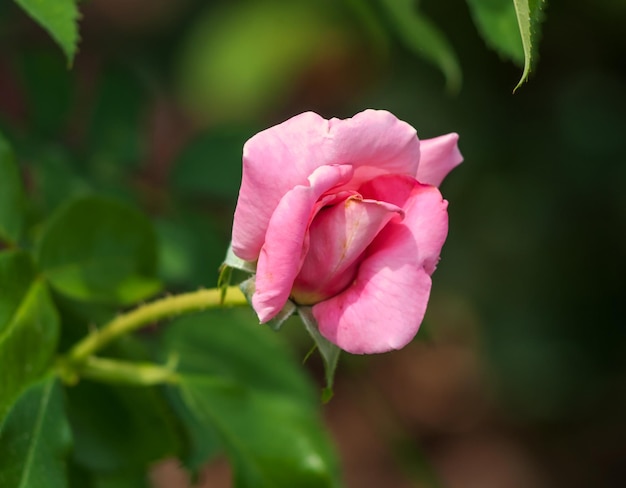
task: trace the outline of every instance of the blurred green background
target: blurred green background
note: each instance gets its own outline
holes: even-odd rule
[[[511,95],[522,71],[487,48],[477,32],[465,1],[420,1],[420,8],[445,33],[458,56],[464,77],[458,93],[451,93],[441,72],[420,58],[397,37],[393,21],[374,2],[317,0],[305,1],[93,0],[82,3],[81,44],[72,70],[48,36],[10,2],[0,2],[0,128],[16,147],[30,196],[29,217],[35,223],[72,195],[99,192],[132,202],[153,217],[160,239],[160,273],[171,291],[213,286],[227,245],[239,183],[242,145],[252,134],[307,109],[328,117],[347,117],[366,108],[386,109],[415,126],[421,138],[457,131],[465,161],[441,186],[450,204],[450,232],[434,282],[431,305],[419,339],[403,351],[374,357],[343,357],[334,400],[324,409],[342,456],[348,487],[435,486],[435,478],[446,488],[585,487],[622,487],[626,478],[626,348],[625,292],[626,232],[626,3],[619,0],[553,2],[547,6],[537,68],[528,83]],[[154,486],[182,486],[173,464],[155,467]],[[207,468],[205,486],[228,486],[220,465]],[[294,347],[310,347],[296,327],[289,327]],[[311,372],[321,378],[319,363],[310,361]]]

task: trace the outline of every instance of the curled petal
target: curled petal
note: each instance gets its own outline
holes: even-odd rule
[[[420,141],[421,155],[419,166],[417,172],[417,179],[422,183],[438,187],[450,171],[462,162],[463,158],[458,148],[458,134],[454,133],[450,133],[445,135],[430,139]]]
[[[387,195],[388,202],[392,195],[404,201],[405,218],[401,223],[391,222],[381,231],[368,249],[368,255],[361,264],[353,284],[341,293],[313,306],[313,313],[318,323],[321,334],[329,340],[348,352],[365,354],[385,352],[405,346],[416,334],[424,315],[429,297],[431,284],[430,274],[434,271],[447,231],[447,219],[446,204],[436,187],[422,185],[409,178],[388,176],[377,178],[363,187],[365,193]]]
[[[336,119],[326,120],[312,112],[303,113],[255,135],[244,146],[242,182],[233,225],[233,250],[237,256],[248,261],[255,261],[259,256],[271,218],[284,195],[297,185],[307,185],[307,179],[317,168],[327,165],[348,164],[354,168],[354,186],[376,175],[391,173],[415,175],[418,167],[420,148],[415,129],[386,111],[366,110],[349,119],[342,120]]]
[[[440,255],[441,249],[447,236],[448,226],[447,201],[443,199],[438,189],[433,186],[424,185],[409,177],[396,175],[385,175],[374,179],[363,185],[360,190],[364,197],[379,200],[383,200],[403,208],[405,215],[403,222],[411,234],[417,246],[417,253],[415,257],[420,266],[424,267],[429,274],[433,274]]]
[[[294,283],[292,295],[299,304],[310,304],[319,302],[342,291],[354,278],[357,266],[363,253],[383,227],[394,217],[402,218],[404,214],[402,209],[392,204],[373,200],[365,200],[359,195],[349,197],[343,201],[321,211],[312,222],[309,230],[310,246],[302,267]]]
[[[394,227],[393,238],[399,240],[398,245],[391,249],[383,250],[368,257],[361,265],[354,284],[338,295],[313,306],[312,311],[318,323],[320,332],[324,337],[344,350],[356,354],[380,353],[404,347],[417,333],[425,312],[431,288],[431,278],[425,270],[406,258],[406,254],[418,254],[409,232],[400,224],[389,224],[389,227]]]
[[[306,252],[305,235],[317,201],[323,193],[336,186],[343,184],[352,177],[352,169],[350,165],[320,166],[308,179],[307,185],[298,185],[286,193],[277,206],[268,226],[264,244],[261,250],[257,265],[256,288],[252,301],[253,306],[262,323],[268,321],[280,311],[288,299],[294,280],[300,269]]]

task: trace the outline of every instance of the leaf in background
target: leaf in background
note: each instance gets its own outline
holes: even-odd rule
[[[74,435],[74,460],[77,465],[90,471],[96,475],[113,477],[145,470],[154,461],[170,456],[180,455],[182,448],[182,433],[180,426],[163,394],[163,390],[158,388],[115,386],[105,385],[85,380],[67,390],[68,416]]]
[[[113,475],[103,475],[94,477],[93,488],[151,488],[153,485],[149,483],[146,471],[144,469],[140,472],[126,472]],[[80,486],[79,488],[84,488],[86,487]]]
[[[148,481],[148,474],[144,468],[139,471],[134,471],[122,472],[111,474],[95,473],[79,466],[70,460],[68,464],[68,468],[69,488],[152,488]]]
[[[75,55],[79,38],[78,33],[78,24],[79,12],[76,4],[76,0],[14,0],[26,13],[42,27],[46,30],[62,49],[68,61],[68,65],[71,66]]]
[[[71,445],[71,434],[64,410],[62,390],[57,378],[49,377],[30,387],[18,400],[0,428],[0,487],[39,488],[62,488],[68,486],[65,459]]]
[[[184,150],[176,162],[171,177],[173,189],[185,196],[200,197],[207,197],[234,203],[237,197],[241,181],[242,161],[242,148],[247,139],[255,132],[250,129],[244,128],[222,128],[214,129],[190,143]]]
[[[312,62],[326,50],[337,50],[346,40],[341,32],[325,18],[325,12],[314,2],[227,2],[219,9],[212,8],[198,18],[183,45],[179,77],[183,102],[194,114],[212,120],[249,120],[269,112],[274,113],[283,105],[295,88],[294,81],[305,75]]]
[[[317,322],[314,317],[310,307],[298,306],[298,312],[306,329],[313,339],[317,348],[322,356],[324,364],[325,372],[326,386],[322,394],[322,400],[325,402],[329,401],[333,395],[334,376],[341,350],[340,348],[323,337],[319,331]]]
[[[20,154],[20,159],[28,161],[28,169],[31,180],[32,188],[27,202],[34,221],[39,223],[49,217],[54,210],[71,199],[91,193],[92,189],[89,183],[80,173],[79,165],[74,163],[73,159],[67,151],[58,146],[46,146],[44,147],[26,147]]]
[[[280,337],[268,328],[259,325],[257,318],[252,309],[218,309],[176,319],[163,331],[162,346],[163,355],[159,360],[166,361],[170,354],[176,354],[180,359],[178,371],[188,374],[198,374],[231,380],[268,393],[290,396],[307,405],[316,405],[316,398],[310,380],[301,370],[299,362],[292,356]]]
[[[466,0],[469,6],[476,25],[481,35],[489,47],[495,50],[502,56],[520,65],[524,64],[524,50],[521,40],[519,27],[514,3],[510,0]]]
[[[90,160],[90,170],[98,180],[114,181],[124,174],[123,170],[129,167],[139,167],[145,148],[141,146],[145,139],[145,127],[143,127],[146,105],[146,90],[134,73],[116,68],[110,68],[104,71],[97,88],[87,135],[87,149]]]
[[[19,251],[5,251],[0,254],[0,423],[19,394],[29,384],[37,380],[51,363],[57,343],[59,332],[58,316],[45,283],[37,278],[30,258],[26,253]]]
[[[14,245],[19,239],[21,233],[23,222],[23,208],[24,200],[23,189],[19,171],[16,163],[12,149],[2,134],[0,132],[0,240]]]
[[[75,200],[59,209],[51,219],[43,233],[37,247],[37,260],[45,277],[57,291],[79,300],[108,303],[129,304],[148,298],[160,289],[160,282],[155,278],[157,249],[154,231],[148,219],[134,208],[113,200],[96,197],[88,197]]]
[[[221,380],[214,377],[189,375],[182,378],[181,386],[183,399],[191,411],[201,423],[213,425],[220,435],[231,460],[234,474],[234,487],[239,488],[290,488],[296,486],[300,488],[319,488],[339,486],[337,468],[330,444],[324,433],[324,428],[314,408],[304,406],[292,398],[251,390],[244,385]]]
[[[361,25],[363,29],[369,36],[372,42],[374,51],[379,55],[388,55],[390,44],[389,34],[380,21],[380,17],[373,5],[372,2],[359,0],[345,0],[346,5]]]
[[[445,76],[448,92],[455,93],[460,89],[462,77],[461,70],[456,54],[445,36],[435,25],[420,12],[416,6],[416,2],[412,0],[380,0],[381,5],[386,9],[401,38],[407,47],[439,68]]]
[[[184,378],[183,394],[178,406],[190,436],[192,450],[187,461],[191,468],[197,468],[218,450],[216,432],[235,462],[239,486],[265,487],[268,479],[258,479],[257,467],[268,470],[267,474],[277,484],[271,486],[331,486],[328,478],[334,475],[334,462],[325,439],[321,433],[324,429],[315,412],[318,403],[309,379],[276,334],[266,327],[260,327],[252,310],[216,310],[179,319],[167,327],[162,338],[162,356],[177,355],[180,359],[178,371]],[[291,483],[284,484],[280,470],[284,470]],[[311,461],[308,465],[305,456]]]
[[[155,227],[158,234],[159,254],[159,276],[169,284],[187,289],[192,288],[212,286],[216,284],[225,249],[228,244],[228,238],[219,231],[215,222],[209,215],[189,210],[177,212],[165,219],[157,220]]]
[[[527,79],[536,56],[537,47],[537,43],[539,35],[539,28],[540,24],[543,19],[543,9],[545,5],[545,0],[513,0],[514,4],[521,36],[524,54],[524,67],[521,79],[514,89],[514,93]]]
[[[44,49],[29,49],[22,52],[15,62],[22,88],[23,86],[27,113],[27,126],[29,132],[54,140],[58,140],[67,127],[72,105],[76,97],[76,86],[73,72],[69,71],[61,58],[53,54],[57,53]]]

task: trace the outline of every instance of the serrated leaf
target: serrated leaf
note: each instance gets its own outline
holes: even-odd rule
[[[518,22],[514,4],[511,0],[467,0],[475,23],[481,35],[488,46],[496,51],[502,56],[520,65],[524,64],[524,51],[520,36]]]
[[[412,0],[380,0],[381,4],[387,11],[397,31],[405,45],[421,57],[432,63],[440,69],[445,76],[448,92],[455,93],[459,91],[462,79],[461,68],[453,48],[443,33],[427,18],[416,8],[416,3]]]
[[[23,224],[23,190],[19,172],[12,149],[2,134],[0,132],[0,240],[13,244],[17,242],[20,236]]]
[[[313,315],[311,307],[299,307],[298,311],[305,327],[313,339],[317,348],[322,356],[324,364],[325,372],[326,386],[322,394],[322,399],[325,403],[332,398],[333,394],[334,377],[339,357],[341,352],[340,348],[323,337],[319,331],[317,322]]]
[[[234,487],[239,488],[307,488],[335,487],[339,485],[337,467],[328,441],[316,412],[289,398],[250,390],[243,385],[205,377],[184,376],[181,386],[183,399],[193,414],[203,423],[212,424],[218,432],[230,457],[234,473]]]
[[[513,0],[521,36],[524,54],[524,68],[521,78],[513,91],[515,92],[527,79],[531,70],[536,55],[537,45],[537,41],[539,34],[539,27],[542,20],[542,14],[545,4],[545,0]]]
[[[43,28],[46,30],[62,49],[68,61],[68,65],[72,65],[77,48],[79,38],[78,33],[78,23],[79,13],[76,0],[14,0],[25,12]]]
[[[71,444],[71,434],[64,410],[62,390],[58,380],[53,377],[49,377],[30,387],[19,399],[0,428],[0,486],[20,488],[63,488],[68,486],[65,459]]]
[[[156,238],[149,220],[137,210],[114,200],[96,197],[86,197],[71,202],[58,210],[48,224],[38,244],[37,251],[37,261],[45,277],[57,291],[78,300],[103,303],[130,304],[147,298],[160,290],[160,282],[155,278],[156,268]]]
[[[26,253],[19,251],[0,252],[0,423],[20,393],[31,383],[39,379],[51,363],[58,339],[59,326],[57,313],[45,283],[37,279],[31,260]]]

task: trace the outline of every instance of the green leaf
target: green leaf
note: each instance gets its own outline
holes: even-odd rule
[[[26,386],[39,378],[51,363],[57,343],[59,332],[58,316],[45,283],[36,278],[32,262],[26,253],[19,251],[0,252],[0,423],[13,403]]]
[[[68,390],[68,415],[74,434],[74,460],[80,466],[99,475],[120,476],[126,473],[145,471],[152,462],[166,457],[180,455],[182,448],[182,433],[170,407],[160,389],[154,388],[104,385],[86,380]]]
[[[19,172],[12,149],[2,134],[0,132],[0,241],[4,241],[14,245],[18,240],[20,236],[23,224],[23,190]]]
[[[258,392],[237,384],[204,376],[186,376],[181,385],[183,398],[193,414],[204,424],[212,424],[219,433],[229,454],[234,473],[234,487],[239,488],[275,488],[308,487],[315,488],[339,486],[337,467],[329,444],[315,410],[308,408],[290,398]]]
[[[178,319],[167,328],[162,339],[162,355],[176,354],[180,359],[178,370],[182,378],[182,398],[177,407],[190,435],[191,449],[188,461],[195,468],[216,452],[220,442],[229,453],[234,464],[236,487],[335,486],[336,472],[335,461],[316,412],[319,404],[309,379],[276,334],[266,327],[260,327],[254,313],[249,310],[215,310],[194,316]]]
[[[319,331],[317,322],[313,316],[311,307],[298,307],[298,312],[306,329],[313,339],[317,348],[322,356],[325,369],[326,386],[322,394],[322,400],[325,402],[329,401],[333,395],[334,376],[341,350],[340,348],[323,337]]]
[[[64,410],[62,389],[58,381],[53,377],[49,377],[30,387],[19,399],[0,428],[0,486],[20,488],[60,488],[68,486],[65,459],[71,444],[71,434]]]
[[[502,56],[520,65],[524,64],[524,51],[520,35],[517,17],[514,3],[510,0],[466,0],[470,8],[476,25],[480,33],[488,46],[495,50]]]
[[[455,93],[459,91],[462,78],[461,69],[456,55],[450,43],[440,30],[416,8],[416,3],[412,0],[380,0],[381,4],[387,11],[399,35],[407,47],[439,68],[445,76],[448,92]]]
[[[309,379],[301,370],[299,363],[288,350],[281,337],[266,327],[259,325],[254,311],[247,309],[218,309],[176,319],[165,330],[162,339],[162,355],[159,362],[164,362],[174,353],[180,360],[177,370],[186,374],[199,374],[228,379],[238,383],[245,384],[254,389],[292,397],[307,405],[316,405],[316,396]]]
[[[160,290],[160,282],[155,278],[156,266],[156,241],[154,232],[148,219],[138,211],[117,201],[96,197],[88,197],[73,201],[58,210],[51,219],[38,244],[37,259],[44,275],[56,290],[78,300],[105,303],[129,304],[145,299]]]
[[[76,4],[76,0],[14,0],[25,12],[43,28],[46,30],[62,49],[68,61],[68,65],[71,66],[76,52],[78,41],[78,24],[79,12]]]
[[[543,19],[543,9],[545,5],[545,0],[513,0],[514,5],[522,41],[524,56],[524,67],[522,76],[515,88],[514,92],[527,80],[536,56],[537,47],[537,43],[539,35],[539,28],[540,24]]]

